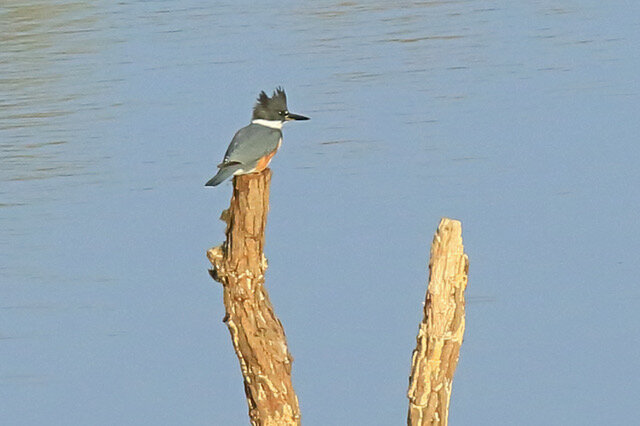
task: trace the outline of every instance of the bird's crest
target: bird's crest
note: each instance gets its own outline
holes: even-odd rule
[[[253,111],[253,115],[252,119],[260,119],[275,120],[279,119],[278,112],[287,110],[287,103],[285,91],[282,87],[277,87],[270,98],[263,90],[259,95]]]

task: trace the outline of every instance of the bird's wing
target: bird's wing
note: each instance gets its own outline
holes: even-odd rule
[[[258,160],[266,155],[271,153],[276,150],[282,137],[282,132],[278,129],[274,129],[255,124],[251,124],[237,131],[228,148],[223,161],[219,167],[234,164],[249,164]]]

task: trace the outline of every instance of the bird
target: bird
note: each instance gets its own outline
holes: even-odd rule
[[[217,166],[219,170],[215,176],[206,182],[205,186],[217,186],[231,176],[262,172],[266,168],[282,144],[282,125],[288,121],[299,120],[309,120],[309,117],[292,113],[288,110],[286,94],[282,87],[277,87],[270,98],[263,90],[259,95],[253,110],[251,123],[237,131],[229,145],[222,162]]]

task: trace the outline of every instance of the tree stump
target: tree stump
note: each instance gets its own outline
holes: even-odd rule
[[[288,349],[283,326],[275,314],[264,284],[264,276],[267,266],[267,260],[263,254],[265,229],[269,205],[270,169],[266,169],[260,173],[236,176],[233,180],[233,193],[229,208],[222,213],[221,219],[227,223],[226,240],[222,245],[209,249],[206,254],[212,265],[211,276],[223,285],[223,299],[226,311],[224,320],[230,332],[234,349],[240,363],[251,424],[255,426],[272,425],[300,425],[300,413],[298,401],[292,385],[291,375],[292,357]]]
[[[459,221],[443,218],[440,223],[432,243],[429,266],[430,274],[424,309],[424,316],[419,328],[416,348],[413,352],[408,396],[409,400],[408,426],[429,425],[447,426],[448,421],[448,413],[453,377],[457,364],[465,327],[465,304],[464,293],[468,279],[468,259],[462,243],[461,225]]]

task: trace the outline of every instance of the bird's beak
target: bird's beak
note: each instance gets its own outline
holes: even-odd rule
[[[309,117],[304,116],[296,114],[290,113],[288,113],[285,118],[287,121],[296,120],[301,120],[299,121],[305,120],[309,120]]]

